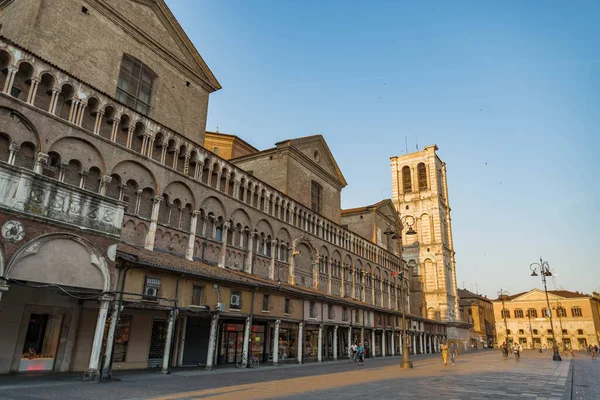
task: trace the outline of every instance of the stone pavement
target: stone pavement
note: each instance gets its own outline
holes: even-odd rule
[[[583,352],[582,354],[573,360],[572,377],[572,400],[593,400],[600,399],[600,359],[593,360]]]
[[[346,361],[318,364],[293,365],[241,371],[234,369],[206,372],[198,370],[179,370],[170,375],[142,372],[122,374],[123,381],[110,383],[87,383],[72,379],[58,380],[39,380],[16,379],[11,384],[10,379],[0,379],[0,399],[12,400],[31,399],[130,399],[152,399],[185,400],[205,398],[216,399],[241,398],[246,399],[281,398],[293,399],[330,398],[351,398],[462,399],[570,399],[570,359],[554,363],[547,354],[525,352],[520,362],[513,359],[503,360],[499,351],[483,351],[467,354],[459,354],[456,366],[443,366],[439,355],[414,357],[415,368],[407,371],[399,369],[399,357],[369,360],[364,367],[359,367]],[[591,378],[586,375],[581,377],[584,382]],[[600,397],[581,397],[587,399]]]

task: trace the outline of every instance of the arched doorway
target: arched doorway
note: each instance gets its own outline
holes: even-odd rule
[[[73,359],[79,359],[81,367],[72,369],[85,369],[90,355],[91,342],[76,346],[78,330],[94,330],[97,311],[94,307],[101,294],[111,289],[110,276],[106,260],[100,252],[84,238],[70,234],[47,234],[31,240],[15,253],[2,274],[9,287],[2,297],[2,307],[4,311],[0,316],[0,324],[3,328],[0,333],[0,373],[31,371],[69,371]]]

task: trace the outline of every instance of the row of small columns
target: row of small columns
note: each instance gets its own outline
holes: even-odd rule
[[[88,101],[72,98],[68,121],[81,127],[85,110]],[[145,132],[143,134],[141,154],[152,159],[155,139],[152,134]],[[392,267],[393,264],[381,249],[375,247],[370,251],[375,257],[367,257],[372,261],[387,267]],[[332,231],[329,232],[330,241],[336,245],[349,249],[358,243],[351,238],[347,238],[342,235],[332,235]],[[3,93],[10,93],[18,70],[16,66],[10,66],[3,88]],[[37,78],[31,78],[31,83],[26,103],[33,104],[41,80]],[[58,102],[58,97],[61,92],[61,88],[53,87],[52,97],[47,111],[55,116]],[[241,186],[239,181],[235,181],[233,196],[246,202],[246,186]],[[302,211],[297,211],[296,226],[306,231],[309,231],[309,220],[302,217]],[[114,117],[110,140],[115,143],[120,122],[120,117],[117,113]],[[102,118],[104,112],[98,109],[93,130],[94,134],[99,135]],[[200,181],[204,166],[204,162],[198,161],[195,166],[193,178]],[[126,147],[130,148],[132,144],[135,125],[129,124]],[[160,163],[165,164],[168,147],[167,142],[160,143],[161,152]],[[177,169],[179,150],[175,147],[172,168]],[[324,223],[321,223],[317,228],[317,236],[325,237]],[[188,173],[190,157],[186,155],[184,161],[184,175]],[[259,192],[264,188],[260,185],[251,185],[250,192],[251,200],[255,194],[254,188],[258,187]],[[228,191],[231,173],[226,173],[225,191]],[[221,182],[221,171],[217,175],[217,187]],[[281,220],[281,205],[278,209],[276,217]],[[263,211],[268,212],[269,206],[267,198]],[[208,179],[212,180],[212,165],[209,170]],[[240,197],[239,188],[244,189]],[[295,204],[291,203],[292,210]]]

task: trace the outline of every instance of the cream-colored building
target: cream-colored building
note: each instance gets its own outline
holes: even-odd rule
[[[534,289],[527,292],[507,296],[504,300],[504,306],[501,299],[494,300],[494,313],[496,324],[497,344],[501,344],[508,339],[509,343],[519,342],[524,348],[539,348],[545,345],[549,348],[553,347],[553,332],[558,343],[566,345],[575,349],[581,349],[585,346],[598,344],[598,337],[600,333],[600,296],[596,293],[591,295],[563,290],[548,291],[548,295],[552,317],[552,325],[548,316],[548,308],[544,291],[538,289]]]
[[[403,250],[402,256],[413,276],[411,283],[411,311],[429,318],[445,321],[460,321],[456,279],[455,255],[452,238],[450,210],[446,177],[446,164],[436,155],[437,145],[430,145],[417,152],[391,158],[392,182],[392,196],[395,207],[402,216],[403,232],[402,236]]]

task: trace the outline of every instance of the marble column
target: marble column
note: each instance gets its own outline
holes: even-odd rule
[[[18,71],[18,68],[14,66],[8,66],[8,71],[5,82],[4,83],[3,92],[8,94],[12,93],[11,92],[15,77]]]
[[[277,241],[272,239],[271,244],[271,256],[269,266],[269,272],[268,270],[269,275],[269,279],[274,280],[275,280],[275,261],[276,257]]]
[[[375,337],[375,331],[373,328],[371,331],[371,355],[374,359],[375,357],[375,342],[376,344]]]
[[[188,243],[186,249],[185,257],[189,260],[193,260],[194,253],[195,241],[196,236],[195,235],[197,227],[197,219],[200,211],[192,211],[192,217],[190,222],[189,233]]]
[[[227,247],[227,243],[228,231],[230,227],[230,223],[229,222],[225,222],[224,224],[223,222],[222,232],[223,236],[222,237],[222,243],[220,252],[220,256],[218,266],[225,269],[226,261]]]
[[[155,239],[157,226],[158,214],[159,216],[160,202],[162,201],[162,197],[156,196],[153,200],[153,206],[151,214],[151,220],[150,227],[147,233],[144,247],[149,250],[153,250]]]
[[[382,340],[381,345],[382,357],[385,357],[386,355],[386,341],[387,337],[386,332],[384,329],[382,332]]]
[[[338,359],[338,344],[337,337],[338,325],[334,326],[333,339],[333,359],[336,360]]]
[[[177,314],[177,310],[171,310],[169,314],[167,329],[167,334],[166,338],[165,343],[161,373],[166,374],[170,373],[169,366],[169,359],[170,355],[173,336],[174,325]]]
[[[211,321],[208,346],[207,357],[206,370],[211,370],[213,365],[216,345],[217,341],[217,328],[219,316],[216,312],[212,316]]]
[[[298,330],[297,351],[297,360],[299,364],[302,364],[303,358],[303,346],[304,340],[303,327],[304,325],[301,321],[298,325]]]
[[[107,314],[110,303],[109,299],[103,299],[100,303],[94,335],[88,367],[83,378],[86,380],[96,380],[99,376],[99,363],[104,333]]]
[[[273,344],[273,365],[276,366],[278,365],[278,361],[279,351],[278,347],[279,341],[279,332],[281,320],[276,320],[275,323],[274,333]]]
[[[395,356],[395,331],[392,331],[391,336],[391,356]]]
[[[319,325],[318,336],[318,343],[317,360],[318,362],[322,362],[322,348],[323,328],[323,324]]]
[[[251,274],[253,273],[253,267],[252,263],[253,259],[253,252],[255,232],[249,232],[248,235],[248,243],[246,255],[245,265],[244,272]]]

